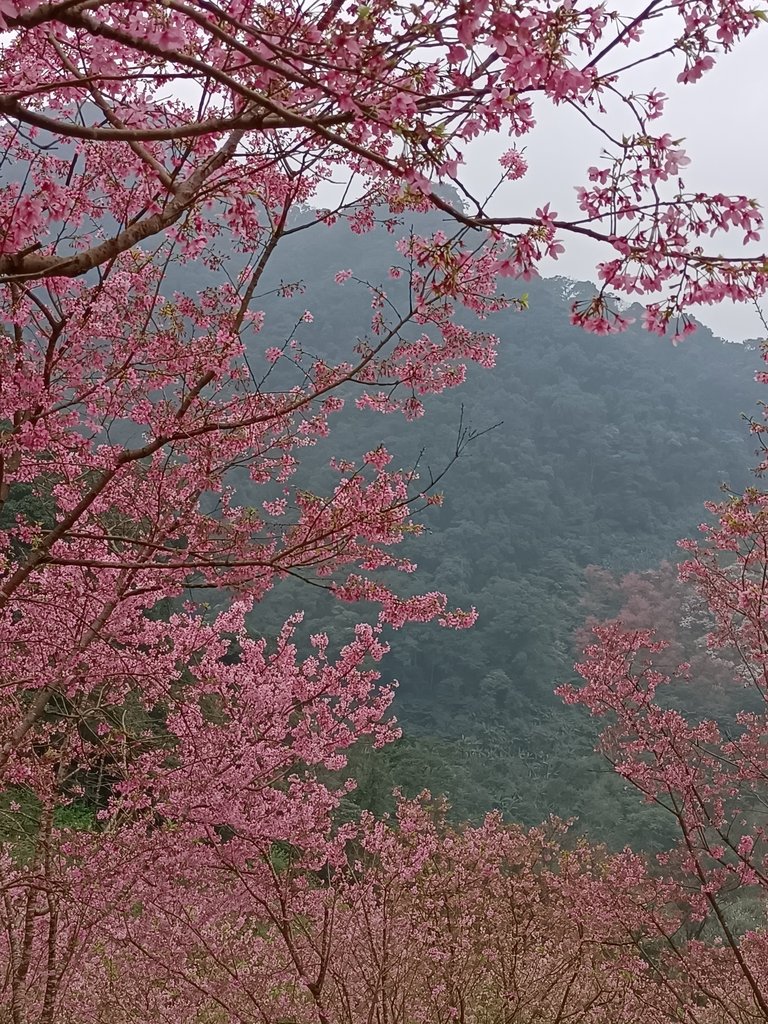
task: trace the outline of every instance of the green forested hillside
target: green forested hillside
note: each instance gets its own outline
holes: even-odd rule
[[[464,421],[479,430],[500,423],[468,448],[441,484],[446,503],[424,515],[426,533],[408,548],[420,566],[413,588],[446,590],[454,605],[477,605],[481,619],[470,633],[414,627],[395,637],[385,673],[401,681],[395,709],[405,736],[394,748],[375,754],[362,750],[353,768],[360,783],[355,802],[381,809],[394,785],[447,792],[459,817],[475,816],[492,806],[531,823],[552,812],[581,817],[583,827],[612,842],[654,843],[648,819],[591,750],[596,733],[580,713],[564,708],[552,694],[555,683],[569,677],[575,652],[572,634],[586,616],[581,603],[585,566],[599,564],[618,572],[648,569],[675,555],[677,538],[691,534],[705,515],[701,503],[717,496],[721,483],[738,490],[750,480],[755,444],[741,415],[754,415],[764,390],[752,378],[761,364],[759,347],[724,344],[703,328],[678,348],[635,327],[619,337],[594,337],[568,325],[568,304],[586,285],[556,279],[528,282],[529,310],[497,314],[488,326],[502,338],[496,371],[473,369],[463,390]],[[306,308],[315,322],[300,325],[302,346],[313,353],[329,353],[368,327],[370,295],[361,284],[334,285],[334,272],[349,266],[361,280],[382,281],[393,258],[392,239],[384,231],[358,237],[342,225],[289,238],[265,291],[300,280],[303,288],[291,298],[264,297],[265,326],[252,343],[257,350],[283,343]],[[440,471],[450,457],[459,427],[455,395],[427,401],[427,414],[416,426],[347,406],[333,435],[333,449],[308,451],[306,471],[318,479],[330,454],[358,454],[384,441],[403,467],[419,458],[424,474]],[[260,607],[255,631],[270,633],[297,606],[307,610],[307,631],[326,628],[342,643],[355,616],[321,590],[297,584],[284,587]],[[239,500],[250,504],[247,480],[239,481]]]
[[[462,422],[483,434],[462,453],[440,484],[445,503],[423,513],[424,535],[403,542],[420,569],[413,578],[398,578],[398,587],[447,592],[452,605],[478,607],[476,628],[460,632],[418,625],[391,636],[392,652],[383,667],[384,677],[400,681],[395,707],[404,738],[380,752],[358,749],[350,766],[359,784],[347,808],[386,809],[395,785],[413,793],[425,788],[448,794],[457,818],[476,818],[493,806],[529,824],[552,814],[579,817],[583,829],[612,843],[648,846],[664,840],[665,823],[648,815],[592,750],[597,731],[581,712],[562,706],[552,689],[572,675],[576,631],[594,607],[584,603],[586,566],[602,565],[616,574],[647,570],[676,557],[676,539],[694,532],[721,483],[738,490],[751,480],[755,441],[742,417],[756,414],[765,389],[753,377],[761,365],[759,346],[723,344],[703,328],[678,348],[634,326],[622,336],[596,337],[568,325],[569,303],[592,286],[555,279],[527,282],[528,310],[498,313],[485,325],[502,339],[495,371],[472,367],[462,391],[463,421],[454,394],[427,399],[425,416],[416,423],[357,409],[351,400],[339,415],[329,444],[305,449],[301,486],[328,488],[330,455],[356,457],[384,442],[395,457],[394,466],[418,466],[426,482],[450,463]],[[364,337],[370,322],[370,292],[363,283],[334,284],[335,272],[350,267],[359,281],[383,282],[397,254],[386,230],[358,236],[342,224],[296,234],[283,242],[263,288],[264,327],[250,341],[255,353],[298,336],[305,351],[322,356],[348,349],[351,336]],[[286,580],[259,607],[251,622],[254,633],[272,635],[297,607],[305,610],[304,634],[327,630],[336,647],[348,639],[361,610],[337,602],[322,588]],[[21,487],[5,506],[5,521],[32,504],[40,522],[50,517],[50,500]],[[249,506],[265,497],[244,475],[236,480],[238,502]],[[212,287],[210,271],[190,267],[184,289]],[[395,304],[403,300],[401,282],[386,285]],[[713,701],[719,714],[730,703],[726,690]],[[707,695],[691,691],[691,698],[707,708]],[[280,386],[279,367],[268,386]],[[307,308],[314,321],[298,323]]]

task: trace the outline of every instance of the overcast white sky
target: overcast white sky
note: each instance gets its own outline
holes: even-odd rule
[[[683,144],[693,163],[685,169],[685,183],[693,190],[746,194],[759,200],[768,221],[768,118],[765,111],[768,94],[768,26],[762,26],[730,54],[721,57],[716,66],[694,85],[682,86],[674,81],[681,67],[679,58],[666,58],[637,71],[631,86],[644,93],[654,86],[670,97],[662,120],[654,122],[654,129],[685,140]],[[497,213],[526,214],[548,200],[562,216],[574,210],[573,185],[586,183],[586,167],[599,162],[600,140],[573,110],[540,103],[535,107],[539,127],[523,140],[530,169],[523,181],[509,185],[494,207]],[[763,328],[753,307],[729,303],[714,307],[698,307],[695,315],[721,336],[733,341],[764,336]],[[543,271],[592,280],[601,247],[573,238],[567,240],[567,254]],[[510,142],[486,139],[478,148],[469,169],[472,181],[492,185],[491,177],[483,174],[484,167],[493,170],[488,149],[498,152],[507,148]],[[740,255],[742,238],[735,234],[724,237],[718,249],[729,255]],[[768,230],[761,244],[749,251],[754,255],[768,251]]]

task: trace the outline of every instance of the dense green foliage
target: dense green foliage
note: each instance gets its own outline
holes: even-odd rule
[[[413,587],[445,590],[456,605],[477,605],[481,619],[469,634],[415,626],[398,636],[384,671],[401,681],[396,710],[405,735],[398,745],[381,752],[361,751],[353,767],[359,783],[355,803],[382,810],[395,784],[412,793],[424,787],[448,793],[458,817],[475,817],[494,805],[513,818],[535,823],[550,813],[577,815],[589,833],[617,844],[654,845],[665,837],[592,750],[597,729],[579,713],[562,707],[551,690],[570,674],[576,652],[573,635],[588,613],[582,602],[585,566],[598,563],[618,573],[653,568],[664,558],[676,558],[676,539],[694,532],[705,515],[701,505],[724,483],[738,490],[749,481],[755,442],[741,416],[754,414],[763,390],[752,379],[761,362],[758,347],[725,344],[703,329],[678,348],[635,327],[619,337],[593,337],[567,324],[568,304],[587,285],[558,279],[528,282],[529,310],[496,315],[488,326],[503,339],[495,372],[474,371],[463,389],[464,421],[479,430],[500,424],[469,447],[440,484],[446,503],[424,514],[426,533],[409,548],[421,569]],[[382,281],[391,258],[391,241],[383,231],[359,238],[342,226],[288,240],[266,291],[283,283],[305,282],[293,298],[265,299],[266,321],[253,346],[278,345],[295,333],[308,352],[328,354],[354,331],[364,337],[370,314],[368,289],[351,281],[342,288],[333,284],[334,271],[349,266],[361,280]],[[403,467],[418,460],[424,480],[450,460],[459,427],[454,396],[429,401],[426,416],[416,425],[355,410],[349,402],[333,435],[333,454],[357,454],[385,442]],[[356,616],[321,589],[295,584],[262,605],[253,629],[269,633],[298,605],[306,609],[306,630],[328,629],[337,643],[346,637]],[[306,455],[318,475],[331,452],[319,449]],[[306,307],[315,322],[294,327]],[[248,505],[248,482],[239,481],[239,498]],[[388,292],[396,303],[399,283],[389,281]]]
[[[487,432],[467,447],[439,484],[445,505],[424,511],[425,535],[404,541],[420,572],[397,585],[447,592],[452,604],[477,607],[481,617],[471,632],[444,631],[435,626],[412,627],[396,636],[383,673],[401,682],[395,708],[404,738],[382,752],[359,748],[351,767],[359,786],[347,803],[350,815],[363,805],[379,812],[390,806],[395,785],[412,794],[425,788],[448,795],[457,818],[476,818],[491,807],[501,808],[509,818],[533,824],[551,813],[576,817],[591,835],[617,845],[652,846],[666,841],[666,822],[643,809],[593,750],[598,729],[578,711],[564,707],[551,691],[570,675],[577,650],[574,634],[594,608],[595,594],[585,603],[585,567],[599,564],[617,574],[651,569],[676,555],[675,540],[692,533],[705,515],[701,505],[725,483],[737,490],[748,482],[756,444],[741,416],[753,414],[764,392],[752,377],[761,364],[758,347],[722,343],[703,328],[678,348],[635,327],[620,336],[596,337],[568,325],[568,304],[592,287],[558,278],[526,283],[529,309],[498,314],[486,325],[502,339],[495,372],[473,368],[462,392],[464,426]],[[254,351],[297,337],[306,352],[332,357],[347,346],[352,333],[364,337],[370,321],[370,293],[363,281],[381,282],[394,258],[392,236],[382,230],[359,237],[342,224],[292,236],[281,242],[263,286],[264,327],[252,340]],[[331,446],[306,449],[302,478],[309,487],[324,474],[331,454],[353,457],[384,442],[403,468],[418,463],[425,485],[453,459],[460,427],[455,394],[428,400],[426,416],[415,424],[356,410],[351,400],[337,420]],[[336,646],[348,639],[360,610],[334,601],[325,588],[288,582],[260,605],[253,632],[272,635],[297,606],[305,610],[304,634],[327,630]],[[50,498],[19,487],[5,507],[5,518],[32,505],[40,522],[51,515]],[[248,505],[265,497],[243,474],[236,481],[239,502]],[[191,268],[183,287],[207,287],[204,268]],[[336,270],[352,266],[356,279],[339,288],[333,281]],[[388,293],[395,305],[404,298],[402,282],[388,281]],[[300,323],[304,309],[312,311],[314,323]],[[210,598],[218,606],[227,599],[221,593]],[[730,704],[720,693],[717,711]]]

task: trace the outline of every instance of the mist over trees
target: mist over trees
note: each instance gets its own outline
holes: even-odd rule
[[[462,409],[439,396],[416,423],[369,419],[360,411],[337,428],[332,441],[336,453],[384,443],[399,453],[403,469],[415,464],[426,479],[450,462],[461,426],[490,431],[468,446],[440,483],[445,501],[422,516],[427,531],[410,544],[422,580],[480,612],[473,630],[454,637],[427,625],[398,635],[383,665],[400,683],[393,707],[405,734],[400,742],[375,754],[362,750],[354,769],[359,785],[350,802],[379,811],[390,808],[395,784],[415,795],[424,787],[447,795],[459,820],[500,807],[513,819],[535,824],[551,813],[577,817],[590,834],[617,845],[659,843],[646,816],[592,751],[596,735],[586,720],[564,709],[552,691],[572,674],[572,662],[588,637],[584,620],[626,614],[626,598],[609,594],[588,567],[599,566],[648,590],[644,614],[629,624],[650,627],[673,621],[651,576],[665,560],[682,561],[678,538],[695,535],[707,515],[703,505],[723,485],[737,492],[754,482],[757,443],[746,418],[759,416],[764,387],[753,379],[762,362],[759,345],[728,345],[701,326],[694,339],[673,348],[634,326],[620,336],[596,337],[566,324],[562,313],[589,285],[564,279],[527,281],[528,309],[493,315],[487,324],[501,339],[495,370],[472,369],[462,391]],[[360,279],[377,279],[386,273],[386,238],[356,235],[340,224],[315,236],[312,245],[289,245],[274,265],[270,284],[277,287],[292,271],[303,284],[300,295],[267,304],[265,327],[288,334],[309,308],[314,322],[299,325],[298,336],[318,353],[330,354],[341,335],[366,321],[367,289],[350,281],[339,294],[321,270],[347,260]],[[290,581],[260,604],[253,628],[275,630],[295,606],[305,608],[307,634],[321,624],[341,640],[354,618],[325,592]],[[319,487],[329,447],[322,441],[304,459]],[[249,503],[249,484],[238,484],[238,501]],[[677,575],[670,566],[664,578],[668,588]],[[734,710],[744,697],[731,689]],[[692,657],[686,646],[677,661]]]

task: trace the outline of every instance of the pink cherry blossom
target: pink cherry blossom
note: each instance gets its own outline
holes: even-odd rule
[[[768,288],[765,256],[750,249],[763,228],[758,204],[741,194],[697,192],[680,179],[688,164],[677,127],[658,124],[663,105],[642,35],[647,26],[688,83],[760,25],[760,13],[741,0],[682,0],[638,9],[534,0],[364,4],[175,0],[157,4],[0,2],[0,164],[0,278],[4,318],[0,359],[0,506],[22,493],[25,505],[0,536],[0,785],[10,829],[0,831],[0,1001],[13,1024],[294,1021],[298,1024],[532,1020],[659,1024],[688,1013],[691,1024],[765,1017],[766,941],[757,931],[720,947],[677,943],[680,924],[711,915],[729,886],[763,885],[765,836],[757,823],[736,827],[735,797],[765,778],[764,721],[746,712],[732,738],[711,722],[693,723],[655,700],[674,680],[653,666],[654,638],[605,629],[581,666],[586,688],[565,695],[618,722],[608,745],[627,784],[680,803],[687,888],[628,853],[611,857],[576,842],[562,850],[559,824],[525,834],[498,821],[454,832],[422,802],[401,802],[395,822],[344,818],[352,781],[335,782],[360,738],[377,748],[399,735],[390,711],[395,683],[379,676],[390,633],[421,622],[466,629],[477,615],[422,585],[403,538],[418,539],[440,494],[384,446],[344,453],[319,484],[303,465],[308,448],[332,442],[340,415],[423,415],[433,395],[461,386],[470,363],[491,370],[500,342],[483,321],[525,303],[502,279],[531,279],[577,235],[602,245],[598,293],[572,310],[572,322],[600,334],[628,326],[612,293],[651,297],[645,326],[680,338],[692,329],[687,310],[697,302],[754,301]],[[736,643],[756,680],[764,672],[764,497],[751,493],[728,505],[685,571],[706,596],[716,621],[711,644]],[[324,224],[344,238],[381,230],[391,290],[350,267],[333,275],[369,302],[369,323],[318,353],[308,310],[283,334],[273,304],[302,295],[304,282],[287,277],[267,286],[274,253],[297,232],[305,245]],[[514,183],[528,171],[523,148],[541,107],[551,102],[586,113],[584,143],[597,160],[577,190],[578,217],[562,218],[547,205],[494,212],[464,174],[475,138],[494,132],[516,141],[494,168],[514,204]],[[260,601],[290,578],[350,604],[347,635],[326,636],[294,613],[274,637],[261,636]],[[613,143],[604,110],[609,95],[624,123]]]

